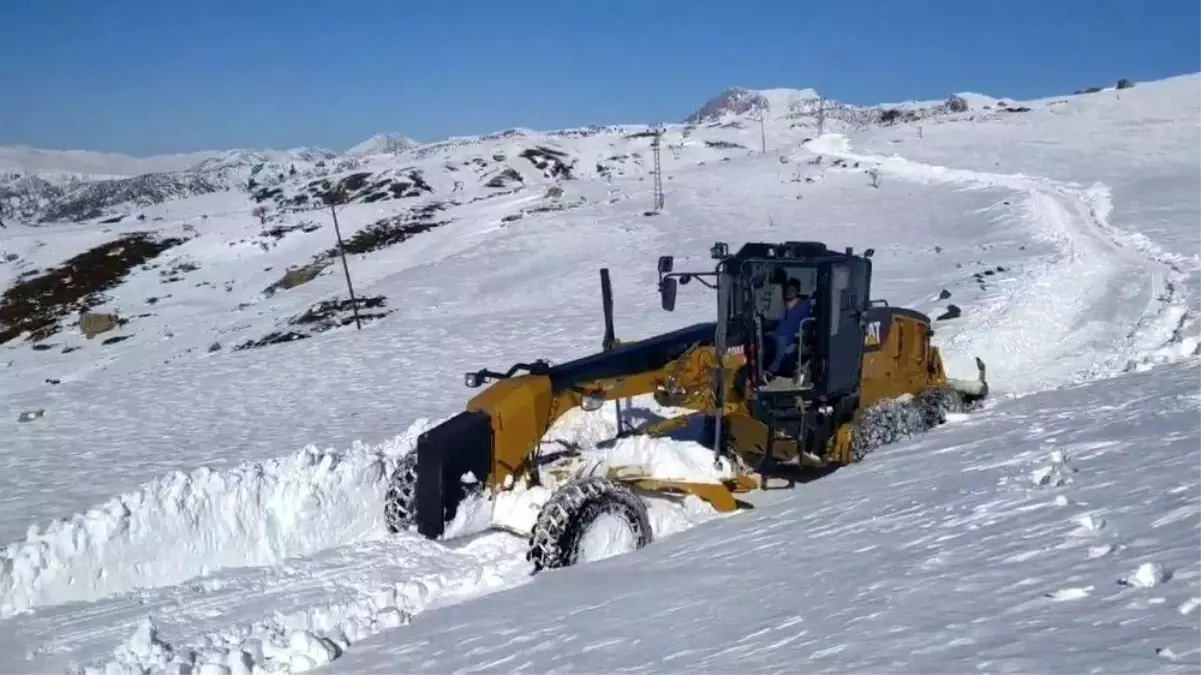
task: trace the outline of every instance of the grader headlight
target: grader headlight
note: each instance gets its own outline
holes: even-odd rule
[[[604,406],[606,399],[603,392],[594,390],[585,392],[581,395],[580,405],[583,410],[590,412],[599,410]]]

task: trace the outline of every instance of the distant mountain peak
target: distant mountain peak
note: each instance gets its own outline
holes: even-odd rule
[[[709,100],[698,110],[685,121],[692,123],[717,120],[728,115],[741,115],[765,109],[776,115],[784,115],[814,106],[820,99],[820,95],[813,89],[774,88],[770,89],[751,89],[743,87],[729,87]]]
[[[395,154],[416,147],[419,143],[398,133],[390,132],[382,132],[375,135],[351,148],[344,154],[352,156],[359,156],[381,154]]]

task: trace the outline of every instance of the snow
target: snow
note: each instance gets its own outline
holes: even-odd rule
[[[97,179],[139,175],[149,173],[183,171],[212,162],[224,164],[271,160],[305,159],[333,155],[329,151],[306,148],[258,151],[246,150],[211,150],[143,157],[135,157],[124,154],[88,151],[41,149],[17,144],[17,146],[0,146],[0,174],[15,173],[44,176],[66,175]]]
[[[1198,363],[1201,257],[1196,75],[1114,91],[1028,102],[1030,113],[971,110],[885,126],[839,127],[819,138],[809,120],[766,116],[767,156],[762,156],[755,111],[738,126],[668,126],[663,154],[666,209],[651,217],[650,146],[642,125],[545,133],[530,130],[434,143],[320,173],[295,154],[302,175],[278,183],[290,194],[320,176],[421,170],[432,194],[339,207],[343,238],[422,203],[452,199],[434,228],[348,260],[357,296],[384,296],[383,318],[333,328],[294,342],[240,350],[236,345],[307,325],[287,323],[322,301],[346,296],[340,261],[304,285],[268,295],[264,289],[335,242],[327,210],[276,210],[262,226],[247,192],[234,189],[139,208],[143,223],[8,225],[0,240],[0,276],[7,284],[123,234],[147,229],[187,239],[110,289],[99,309],[130,317],[130,323],[89,341],[69,321],[38,350],[18,339],[0,350],[0,670],[47,672],[220,672],[792,670],[801,656],[812,670],[1197,671],[1201,598]],[[387,533],[381,518],[385,478],[423,430],[463,408],[462,372],[540,358],[560,362],[598,350],[602,331],[596,269],[612,270],[618,338],[635,339],[712,317],[712,295],[692,285],[681,289],[676,313],[659,310],[654,258],[673,253],[677,269],[708,268],[711,243],[763,240],[824,240],[833,247],[875,248],[873,295],[938,316],[953,302],[963,315],[933,325],[952,376],[973,378],[976,355],[987,361],[993,402],[921,438],[880,449],[858,465],[790,490],[746,494],[754,509],[721,516],[699,499],[650,498],[653,545],[629,554],[614,540],[591,563],[530,577],[524,536],[558,479],[465,504],[442,541]],[[565,414],[544,441],[579,448],[578,470],[602,473],[618,465],[662,477],[710,483],[728,475],[688,430],[664,439],[619,439],[613,406]],[[576,159],[573,179],[557,178],[519,153],[541,145]],[[680,413],[640,396],[622,410],[637,425]],[[125,165],[92,163],[41,167],[123,173]],[[508,168],[522,181],[497,189],[482,184]],[[205,155],[223,167],[251,160],[233,151]],[[277,237],[266,230],[308,224]],[[795,101],[794,90],[766,90]]]

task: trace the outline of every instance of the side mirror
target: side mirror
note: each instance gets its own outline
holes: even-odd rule
[[[864,255],[865,258],[871,258],[874,254],[874,248],[869,248],[865,250]]]
[[[674,310],[675,303],[678,287],[676,278],[671,277],[661,280],[660,285],[661,304],[663,309],[670,312]]]
[[[658,272],[661,274],[667,274],[672,272],[674,264],[674,260],[672,256],[669,255],[659,256],[658,263]]]

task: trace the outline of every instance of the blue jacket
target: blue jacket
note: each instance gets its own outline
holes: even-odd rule
[[[798,302],[796,306],[791,309],[787,310],[772,334],[776,345],[776,352],[772,361],[766,368],[767,372],[774,373],[778,372],[784,360],[792,352],[793,341],[797,339],[801,322],[811,314],[812,306],[810,300],[803,300]]]
[[[789,310],[786,310],[784,315],[774,332],[775,336],[779,337],[796,338],[802,321],[810,315],[812,309],[810,300],[806,299],[798,302],[796,306]]]

